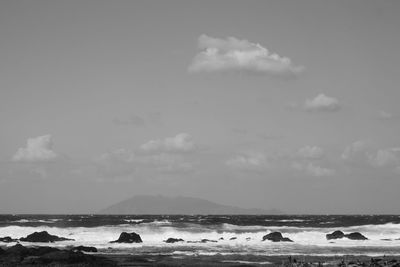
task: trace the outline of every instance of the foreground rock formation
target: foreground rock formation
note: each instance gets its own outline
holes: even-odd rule
[[[49,247],[26,247],[20,244],[17,244],[6,249],[0,249],[0,266],[94,266],[117,266],[114,262],[103,257],[88,255],[79,251],[65,250]]]

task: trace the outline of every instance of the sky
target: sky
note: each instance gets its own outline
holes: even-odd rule
[[[91,213],[137,194],[198,197],[225,204],[251,208],[279,209],[286,213],[329,214],[399,213],[400,163],[400,52],[400,33],[400,1],[345,0],[197,1],[109,1],[97,0],[45,1],[12,0],[0,3],[0,213]]]

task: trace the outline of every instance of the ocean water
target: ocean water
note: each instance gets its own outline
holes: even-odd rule
[[[218,253],[222,255],[240,254],[265,255],[379,255],[400,255],[400,215],[356,215],[348,216],[328,215],[324,216],[294,215],[264,216],[198,215],[194,216],[142,215],[129,216],[125,215],[0,215],[0,237],[9,236],[13,238],[20,238],[37,231],[46,231],[54,235],[75,239],[75,241],[54,242],[52,246],[62,247],[79,245],[94,246],[104,253],[139,253],[156,254],[161,253],[175,255],[213,255]],[[345,233],[360,232],[369,239],[364,241],[343,239],[333,240],[327,240],[325,235],[339,229]],[[122,231],[129,232],[137,232],[141,237],[144,243],[136,244],[121,244],[108,242],[118,239],[119,235]],[[278,231],[295,242],[280,242],[262,241],[263,236],[274,231]],[[163,241],[169,238],[183,238],[185,242],[168,244]],[[24,245],[50,245],[46,243],[36,243],[20,242]],[[194,243],[203,239],[213,240],[218,242]],[[4,243],[0,242],[0,246],[11,246],[16,243]]]

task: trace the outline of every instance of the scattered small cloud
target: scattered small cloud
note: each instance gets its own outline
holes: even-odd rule
[[[195,56],[189,68],[189,72],[213,72],[236,71],[242,71],[270,75],[295,75],[303,71],[305,67],[294,65],[290,58],[280,56],[275,53],[271,53],[268,49],[259,44],[250,42],[247,40],[243,40],[233,37],[229,37],[224,39],[211,37],[203,34],[198,38],[198,46],[201,51]]]
[[[335,174],[335,171],[332,169],[326,168],[319,166],[314,163],[310,162],[295,162],[292,164],[292,168],[295,170],[305,172],[309,175],[316,177],[320,177],[331,176]]]
[[[383,110],[379,111],[379,115],[378,113],[380,119],[385,119],[383,120],[391,119],[393,118],[393,114]]]
[[[52,161],[58,158],[58,154],[53,151],[53,146],[52,139],[51,135],[44,135],[39,137],[29,138],[27,141],[26,146],[18,149],[16,153],[13,157],[13,161],[18,162],[45,162]]]
[[[226,165],[233,169],[235,169],[243,171],[254,171],[258,172],[264,170],[268,167],[268,163],[266,157],[263,153],[255,152],[250,152],[248,153],[244,153],[237,155],[234,156],[226,161]]]
[[[89,164],[87,164],[86,169],[82,172],[100,174],[100,177],[109,178],[114,178],[123,181],[135,179],[141,179],[140,177],[148,176],[152,177],[161,174],[186,174],[194,171],[194,164],[196,155],[194,153],[197,148],[189,134],[181,133],[175,136],[157,140],[152,140],[144,144],[139,148],[131,150],[125,149],[119,149],[105,153],[96,158]]]
[[[319,159],[323,157],[324,156],[324,152],[323,149],[317,146],[306,146],[301,148],[300,148],[297,153],[300,158],[307,159]]]
[[[338,111],[340,108],[340,104],[337,98],[327,96],[324,94],[320,94],[318,95],[312,99],[308,99],[305,101],[304,108],[307,111],[317,112],[320,111],[327,112],[331,112]]]
[[[194,171],[193,163],[186,160],[184,154],[170,153],[164,152],[146,153],[144,154],[139,152],[137,153],[124,149],[119,149],[114,151],[105,153],[94,160],[94,166],[97,172],[103,177],[121,178],[122,177],[131,177],[135,173],[151,172],[164,173],[188,173]]]
[[[184,152],[191,152],[197,149],[196,145],[193,140],[193,139],[189,134],[185,133],[180,133],[173,137],[168,137],[164,139],[151,140],[141,146],[141,150],[148,152],[177,152],[175,153]]]
[[[362,164],[365,166],[370,166],[378,168],[384,168],[398,172],[400,169],[400,147],[392,147],[388,148],[380,149],[373,148],[371,144],[367,141],[359,140],[346,147],[344,151],[341,156],[343,160],[351,163],[358,164]]]
[[[292,169],[305,173],[311,176],[318,177],[331,176],[335,174],[335,170],[328,168],[320,166],[322,157],[324,159],[325,152],[321,147],[317,146],[304,146],[297,151],[294,158],[297,159],[291,164]]]

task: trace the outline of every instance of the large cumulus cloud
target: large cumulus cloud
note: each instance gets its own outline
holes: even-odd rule
[[[203,34],[198,38],[198,46],[201,51],[195,56],[189,68],[189,72],[210,72],[233,71],[243,71],[271,75],[290,75],[297,74],[303,71],[304,67],[295,65],[290,58],[281,56],[275,53],[271,53],[268,49],[259,44],[250,42],[251,41],[238,39],[234,37],[229,37],[224,39],[211,37]]]

